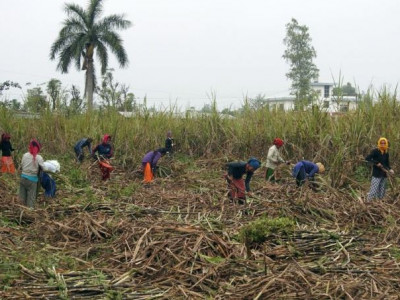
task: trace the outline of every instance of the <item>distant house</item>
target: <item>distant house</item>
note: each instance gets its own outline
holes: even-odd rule
[[[277,97],[267,98],[266,100],[271,111],[272,110],[280,110],[287,111],[294,110],[295,108],[295,97],[293,96],[285,96],[281,97]]]
[[[322,109],[330,113],[347,111],[352,110],[357,108],[357,97],[353,96],[345,96],[339,97],[333,96],[333,90],[334,84],[330,83],[315,82],[311,83],[311,88],[315,91],[316,95],[316,99],[308,106],[318,105]],[[275,110],[285,110],[283,111],[295,110],[295,96],[291,95],[286,96],[274,97],[266,99],[270,109]]]

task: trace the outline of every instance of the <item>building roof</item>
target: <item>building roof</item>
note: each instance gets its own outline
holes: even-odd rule
[[[318,86],[332,86],[335,84],[331,83],[316,82],[312,82],[310,85],[315,87]]]

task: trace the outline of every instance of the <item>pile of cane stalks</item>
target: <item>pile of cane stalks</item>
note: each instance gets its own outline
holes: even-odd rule
[[[0,298],[5,299],[214,299],[397,299],[400,288],[400,203],[395,183],[389,188],[386,197],[380,201],[365,204],[365,194],[369,186],[368,182],[354,182],[343,188],[333,188],[323,176],[318,190],[307,187],[297,188],[290,176],[284,172],[279,184],[265,183],[263,170],[257,172],[252,180],[253,195],[244,206],[227,199],[227,186],[223,179],[223,164],[217,160],[199,160],[183,163],[171,160],[160,167],[162,177],[157,177],[153,183],[144,185],[138,172],[117,168],[108,182],[102,182],[95,166],[89,163],[70,168],[78,168],[83,176],[72,177],[66,174],[54,175],[58,189],[56,199],[45,199],[40,191],[35,209],[30,209],[21,205],[17,199],[18,177],[3,175],[0,180]]]

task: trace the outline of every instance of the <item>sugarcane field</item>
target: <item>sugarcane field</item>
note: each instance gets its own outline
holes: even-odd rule
[[[0,59],[0,300],[42,299],[47,300],[151,300],[305,300],[316,299],[345,300],[400,300],[400,63],[398,45],[400,0],[273,1],[253,0],[220,1],[44,0],[36,1],[0,0]]]
[[[45,113],[38,118],[20,118],[2,108],[0,123],[2,132],[8,132],[13,151],[14,173],[0,173],[0,299],[397,299],[400,286],[400,227],[399,147],[400,137],[399,104],[388,96],[372,106],[334,116],[317,109],[299,112],[290,112],[248,109],[232,118],[224,118],[217,112],[202,115],[177,117],[170,112],[149,113],[144,111],[129,119],[111,110],[68,116]],[[47,194],[47,187],[38,186],[36,199],[31,207],[21,196],[25,152],[35,154],[38,161],[58,161],[58,171],[47,171],[54,185],[53,194]],[[385,154],[390,153],[390,173],[385,171],[384,194],[371,198],[374,161],[367,161],[372,149],[379,149],[382,136],[386,141]],[[83,137],[89,137],[93,145],[111,142],[113,153],[105,165],[113,166],[105,178],[101,159],[92,156],[85,148],[82,156],[74,150],[75,143]],[[241,197],[231,193],[236,178],[229,180],[230,170],[239,165],[245,167],[243,180],[251,174]],[[276,144],[283,162],[274,169],[274,181],[266,180],[268,150]],[[308,175],[300,182],[292,171],[303,161],[320,163],[312,179]],[[153,158],[159,153],[158,163],[150,171],[152,178],[146,181],[144,155]],[[173,140],[170,152],[164,149],[165,138]]]

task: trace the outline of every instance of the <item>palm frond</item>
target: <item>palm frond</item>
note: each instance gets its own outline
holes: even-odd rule
[[[87,17],[85,10],[81,7],[75,4],[69,3],[70,4],[65,4],[65,5],[64,9],[68,16],[76,16],[86,23]]]
[[[103,9],[103,5],[102,1],[104,0],[91,0],[88,6],[87,10],[88,24],[90,24],[90,26],[93,26],[94,25],[97,18],[102,14]]]
[[[108,55],[106,46],[100,41],[97,41],[97,49],[96,54],[100,62],[101,68],[101,73],[103,76],[106,72],[108,67]]]
[[[67,73],[73,57],[71,54],[70,48],[68,47],[66,48],[64,48],[61,52],[60,50],[59,58],[59,62],[57,66],[57,69],[61,71],[61,73]]]
[[[104,18],[96,23],[96,26],[100,28],[104,28],[103,30],[125,29],[129,28],[133,24],[128,20],[124,19],[124,15],[111,15]]]
[[[123,40],[121,38],[117,33],[110,31],[106,31],[108,32],[103,32],[101,36],[99,36],[99,40],[101,40],[113,53],[116,57],[121,67],[125,67],[128,63],[128,59],[127,54],[124,47],[122,45]]]
[[[74,17],[71,17],[64,21],[64,26],[60,32],[60,35],[64,34],[68,34],[72,32],[74,33],[79,32],[87,32],[88,29],[86,25],[83,21],[78,18]]]

